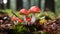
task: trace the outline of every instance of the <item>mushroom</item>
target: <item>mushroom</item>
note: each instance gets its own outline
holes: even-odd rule
[[[32,20],[30,19],[32,18],[28,17],[25,19],[30,22]]]
[[[17,19],[16,15],[15,17],[14,15],[11,19],[12,21],[16,21]]]
[[[28,10],[24,9],[22,9],[18,12],[22,15],[28,15]]]
[[[14,16],[10,19],[15,22],[14,23],[16,26],[18,23],[22,23],[24,21],[22,19],[18,18],[15,16]]]
[[[12,16],[11,20],[13,21],[14,25],[17,25],[18,21],[17,22],[17,17],[16,16]]]
[[[29,13],[28,14],[28,10],[24,9],[21,9],[19,12],[22,16],[23,14],[24,20],[25,23],[26,21],[25,25],[27,22],[26,18]]]
[[[19,18],[18,18],[15,16],[14,16],[11,18],[12,22],[13,20],[15,25],[19,23],[17,22],[22,23],[23,21],[23,20]]]
[[[36,19],[35,17],[35,13],[40,13],[40,11],[39,7],[35,6],[33,6],[29,9],[29,13],[32,13],[32,17],[31,20],[32,24],[35,23]]]
[[[23,22],[23,20],[18,18],[17,21],[21,23]]]
[[[29,10],[30,13],[40,13],[40,11],[39,7],[35,6],[32,6]]]

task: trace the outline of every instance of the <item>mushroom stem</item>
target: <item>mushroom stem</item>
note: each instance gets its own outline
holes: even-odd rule
[[[25,24],[24,22],[25,26],[27,24],[26,15],[24,15],[24,20]]]
[[[24,23],[26,20],[26,16],[24,14]]]
[[[34,14],[32,14],[32,16],[31,20],[32,24],[35,23],[36,19]]]
[[[17,25],[18,23],[18,21],[14,21],[14,25]]]

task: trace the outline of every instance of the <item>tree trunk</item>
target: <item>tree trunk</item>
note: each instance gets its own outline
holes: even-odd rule
[[[6,6],[9,10],[10,6],[10,0],[7,0],[7,6]]]
[[[16,0],[10,0],[10,7],[12,11],[16,11]]]
[[[23,8],[28,9],[29,9],[29,4],[30,6],[29,1],[30,0],[23,0]]]
[[[40,9],[41,5],[41,0],[30,0],[31,5],[29,6],[38,6]]]
[[[45,0],[45,4],[44,11],[51,11],[55,12],[55,5],[54,7],[55,3],[54,0]]]
[[[39,0],[38,3],[39,8],[41,9],[41,0]]]
[[[0,9],[2,9],[2,0],[0,0]]]
[[[19,10],[22,9],[23,5],[23,1],[21,0],[16,0],[16,5],[17,3],[16,7],[18,11]]]

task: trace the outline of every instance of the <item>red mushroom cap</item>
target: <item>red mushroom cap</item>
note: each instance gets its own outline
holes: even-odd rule
[[[27,21],[31,21],[31,18],[29,17],[26,18]]]
[[[24,21],[21,19],[17,19],[18,22],[22,23]]]
[[[18,12],[23,15],[28,15],[28,10],[24,9],[22,9]]]
[[[14,16],[10,19],[13,21],[17,20],[17,18],[18,17]]]
[[[40,11],[39,7],[35,6],[32,6],[29,10],[30,13],[40,13]]]

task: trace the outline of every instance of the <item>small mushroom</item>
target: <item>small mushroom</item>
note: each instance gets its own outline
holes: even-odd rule
[[[18,20],[17,18],[18,22],[22,23],[23,21],[23,20],[18,18]]]
[[[13,21],[17,20],[17,18],[18,17],[14,16],[10,19]]]
[[[32,13],[32,17],[31,20],[32,24],[35,23],[36,20],[35,13],[40,13],[40,11],[39,7],[35,6],[33,6],[29,9],[29,13]]]
[[[22,9],[18,12],[22,15],[23,15],[24,19],[25,24],[27,22],[26,18],[29,13],[28,10],[24,9]]]
[[[31,18],[29,17],[26,18],[27,21],[31,21]]]

